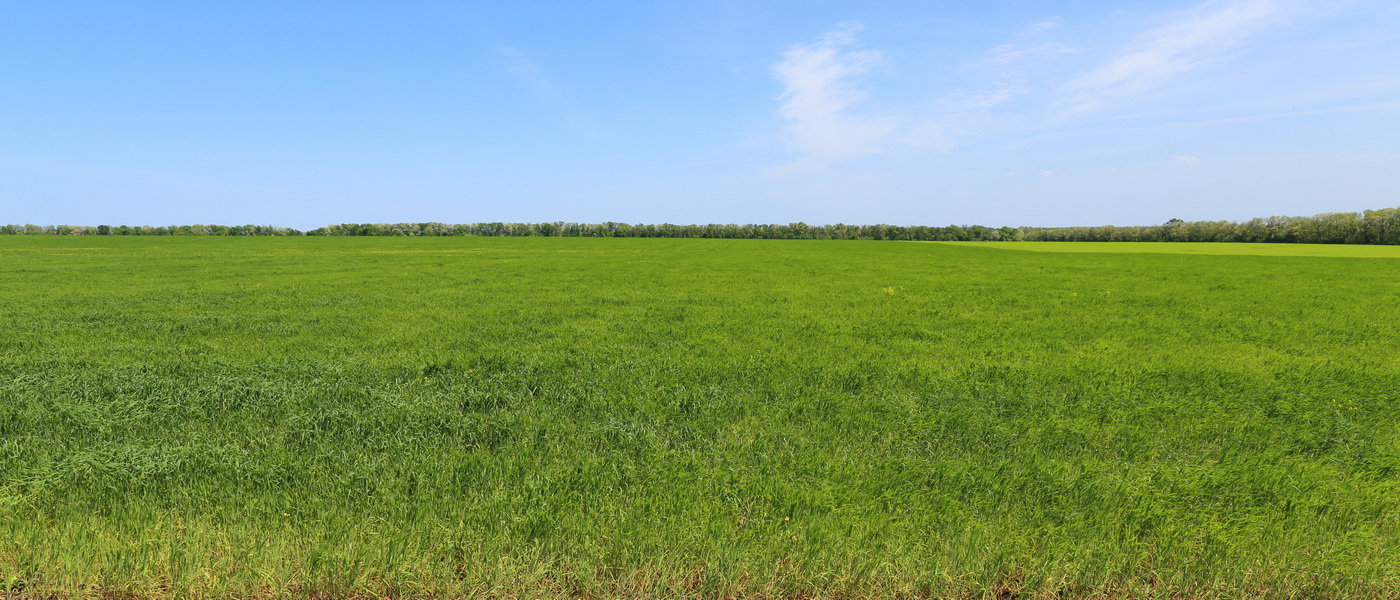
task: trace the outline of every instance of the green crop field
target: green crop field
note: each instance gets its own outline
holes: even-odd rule
[[[61,597],[927,598],[1396,598],[1400,584],[1400,247],[1077,244],[514,238],[161,238],[10,236],[0,246],[0,596]]]

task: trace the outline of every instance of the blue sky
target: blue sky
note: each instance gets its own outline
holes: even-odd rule
[[[756,1],[559,3],[555,2],[141,2],[0,2],[0,222],[52,224],[259,223],[308,228],[338,222],[487,221],[765,222],[1028,225],[1151,224],[1173,218],[1215,220],[1400,206],[1400,6],[1391,0],[1035,1]]]

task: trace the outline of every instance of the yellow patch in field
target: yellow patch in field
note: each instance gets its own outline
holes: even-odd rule
[[[1041,252],[1068,253],[1125,253],[1235,255],[1293,257],[1382,258],[1400,258],[1400,246],[1389,245],[1254,243],[1176,242],[1019,242],[921,242],[958,246]]]

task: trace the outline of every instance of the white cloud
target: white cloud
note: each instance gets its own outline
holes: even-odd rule
[[[1031,26],[1027,29],[1027,33],[1035,34],[1059,27],[1060,25],[1060,17],[1053,17],[1037,23]]]
[[[1172,157],[1174,159],[1184,164],[1191,165],[1198,164],[1202,162],[1200,158],[1196,156],[1177,155]]]
[[[539,65],[523,52],[513,47],[497,47],[494,52],[502,59],[505,70],[520,81],[530,87],[532,91],[540,96],[554,100],[558,100],[558,93],[554,86],[548,81]]]
[[[494,51],[501,60],[501,67],[534,96],[547,111],[560,121],[564,128],[578,134],[600,141],[606,138],[593,121],[576,109],[563,92],[549,80],[544,71],[529,55],[516,47],[498,47]]]
[[[936,116],[931,122],[937,123],[942,133],[941,150],[948,151],[954,146],[954,137],[962,137],[986,127],[990,123],[994,121],[996,109],[1012,103],[1031,90],[1018,77],[1006,77],[992,84],[986,89],[968,92],[960,90],[947,95],[932,105]]]
[[[803,155],[801,159],[777,169],[776,174],[797,174],[819,168],[832,162],[882,152],[886,138],[897,128],[892,118],[854,114],[851,109],[867,99],[867,92],[859,83],[860,77],[885,60],[881,52],[869,50],[849,50],[855,41],[854,34],[862,28],[859,24],[843,24],[813,43],[795,45],[784,53],[782,61],[773,67],[775,75],[784,88],[778,114],[790,123],[784,137],[790,150]]]
[[[984,61],[996,65],[1003,65],[1022,60],[1077,53],[1082,50],[1058,43],[1045,43],[1029,48],[1022,48],[1012,44],[1003,44],[992,49],[992,55]]]
[[[1135,44],[1121,52],[1106,64],[1069,82],[1066,87],[1073,95],[1073,112],[1080,113],[1092,111],[1112,100],[1150,90],[1181,74],[1217,57],[1219,53],[1280,22],[1287,12],[1284,0],[1213,0],[1197,6],[1166,25],[1143,34]]]
[[[950,151],[956,140],[967,136],[1010,131],[1014,125],[1041,122],[1057,106],[1071,109],[1060,118],[1080,116],[1127,97],[1157,88],[1177,76],[1224,56],[1225,52],[1295,15],[1303,0],[1208,0],[1138,35],[1135,43],[1105,56],[1101,65],[1067,81],[1055,82],[1059,58],[1086,50],[1055,41],[1019,42],[996,45],[983,58],[966,65],[982,85],[953,90],[932,101],[890,109],[875,102],[866,80],[887,62],[880,51],[859,49],[856,36],[862,29],[859,24],[842,24],[814,41],[791,46],[773,67],[773,74],[782,86],[777,113],[786,123],[781,139],[797,159],[768,171],[769,175],[790,176],[818,171],[841,161],[914,148]],[[1027,33],[1047,32],[1059,25],[1058,17],[1031,25]]]
[[[1047,170],[1043,170],[1038,172],[1038,175],[1042,177],[1051,177],[1055,174],[1051,171]]]
[[[1003,81],[999,86],[989,90],[974,92],[957,91],[943,99],[942,104],[948,113],[955,114],[979,113],[989,109],[1009,102],[1026,91],[1023,86],[1011,81]]]

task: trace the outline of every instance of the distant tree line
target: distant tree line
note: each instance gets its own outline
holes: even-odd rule
[[[625,237],[668,238],[898,240],[927,241],[1106,241],[1329,243],[1338,244],[1400,244],[1400,208],[1387,208],[1356,213],[1328,213],[1307,217],[1267,217],[1241,222],[1172,220],[1158,226],[1055,227],[915,226],[878,225],[736,224],[691,225],[606,223],[588,224],[562,222],[445,224],[441,223],[349,224],[331,225],[305,232],[283,227],[251,225],[234,226],[198,225],[156,227],[144,226],[67,226],[6,225],[0,228],[0,235],[137,235],[216,236],[239,235],[262,236],[402,236]]]
[[[698,225],[605,223],[593,224],[558,222],[532,223],[511,223],[493,222],[455,225],[436,223],[360,224],[333,225],[309,231],[306,235],[347,236],[433,236],[588,237],[695,238],[742,239],[849,239],[949,241],[996,240],[1013,239],[1018,230],[1009,226],[997,229],[980,226],[945,226],[845,225],[809,225],[804,223],[778,224],[718,224]]]
[[[980,226],[812,225],[802,223],[763,225],[696,225],[604,223],[588,224],[558,222],[536,223],[482,223],[451,225],[439,223],[353,224],[333,225],[309,231],[305,235],[351,236],[464,236],[635,237],[756,239],[846,239],[940,241],[1124,241],[1231,242],[1383,244],[1400,244],[1400,207],[1358,212],[1327,213],[1309,217],[1278,217],[1258,218],[1243,222],[1221,221],[1183,221],[1175,218],[1165,224],[1146,226],[1056,227],[990,227]]]
[[[116,226],[49,225],[43,226],[28,224],[0,226],[0,235],[89,235],[164,236],[303,236],[304,232],[290,228],[265,225],[241,225],[235,226],[213,225],[130,226],[126,225]]]
[[[1118,227],[1113,226],[1089,227],[1020,228],[1021,239],[1033,241],[1133,241],[1212,242],[1301,243],[1349,244],[1400,244],[1400,207],[1356,212],[1325,213],[1309,217],[1277,217],[1258,218],[1243,222],[1221,221],[1185,221],[1174,219],[1162,225]]]

